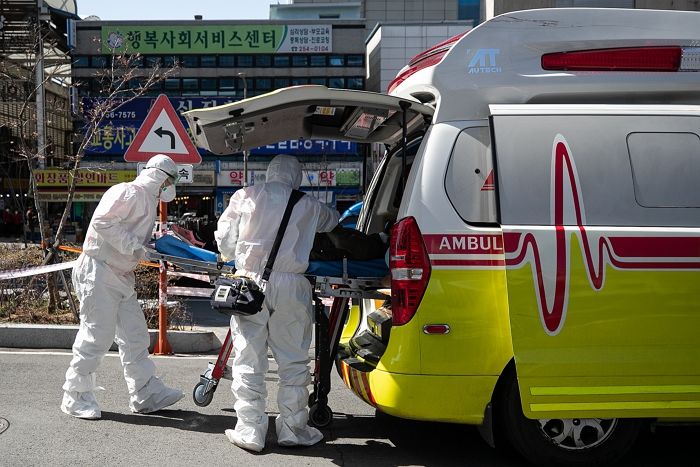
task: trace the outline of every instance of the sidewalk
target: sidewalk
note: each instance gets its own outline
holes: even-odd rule
[[[229,318],[216,312],[210,308],[208,299],[189,299],[184,302],[192,316],[192,328],[180,331],[172,330],[167,333],[168,341],[174,353],[182,354],[203,353],[217,353],[221,346],[229,328]],[[77,325],[18,324],[10,323],[2,323],[0,327],[0,348],[26,348],[71,349],[78,329]],[[150,329],[149,333],[151,342],[150,347],[151,352],[158,337],[158,330]],[[116,344],[110,350],[117,350]]]

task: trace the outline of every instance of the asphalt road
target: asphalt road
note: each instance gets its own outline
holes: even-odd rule
[[[170,409],[149,415],[136,415],[129,411],[127,393],[116,354],[108,354],[99,370],[97,382],[107,390],[98,392],[103,418],[98,421],[78,420],[60,412],[61,387],[70,356],[67,351],[26,351],[0,348],[0,466],[153,465],[256,465],[423,466],[512,466],[525,465],[517,457],[502,450],[491,449],[482,440],[474,427],[403,420],[379,414],[348,391],[334,372],[330,404],[335,413],[333,424],[324,430],[325,440],[316,446],[305,448],[282,448],[276,445],[273,420],[276,413],[276,368],[273,363],[267,377],[269,393],[267,411],[271,419],[265,451],[253,455],[229,443],[223,432],[235,425],[233,398],[225,380],[208,407],[198,407],[192,402],[191,392],[211,356],[154,357],[166,384],[181,388],[189,395]],[[622,466],[697,466],[696,445],[700,429],[659,427],[655,434],[644,435]]]

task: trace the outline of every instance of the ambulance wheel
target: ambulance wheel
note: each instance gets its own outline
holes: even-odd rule
[[[310,408],[309,413],[309,420],[312,426],[319,428],[324,428],[330,425],[333,419],[333,413],[331,409],[326,405],[313,404]]]
[[[641,421],[634,419],[602,419],[598,418],[564,419],[529,419],[524,416],[515,371],[512,371],[508,381],[505,381],[497,414],[500,425],[500,432],[504,434],[510,445],[534,465],[561,466],[592,466],[612,464],[622,458],[632,446],[640,430]]]
[[[205,392],[205,387],[203,383],[199,383],[194,387],[193,394],[193,400],[196,405],[202,407],[208,406],[211,402],[213,398],[215,386],[210,392]]]

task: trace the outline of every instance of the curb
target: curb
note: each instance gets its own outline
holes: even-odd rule
[[[71,349],[77,333],[79,326],[75,325],[44,325],[22,324],[0,324],[0,347],[11,348],[22,348],[35,349],[39,348],[66,349]],[[167,331],[167,337],[174,353],[197,353],[218,351],[222,343],[213,331],[193,330],[195,331]],[[158,337],[158,330],[149,329],[150,343],[148,352],[152,352]],[[112,344],[111,350],[117,350],[117,344]]]

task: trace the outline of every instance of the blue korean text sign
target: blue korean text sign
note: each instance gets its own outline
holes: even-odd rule
[[[87,156],[112,156],[121,157],[132,143],[137,132],[147,115],[156,98],[152,97],[143,97],[134,99],[107,113],[97,132],[93,135],[85,152]],[[274,155],[278,154],[301,155],[316,155],[331,154],[358,155],[358,143],[328,140],[288,140],[250,150],[251,154],[260,155]],[[192,109],[212,107],[232,102],[237,100],[229,97],[169,97],[170,101],[178,115]],[[94,106],[96,98],[83,98],[82,102],[83,108],[87,111]],[[211,155],[205,149],[197,148],[201,155]],[[189,130],[185,120],[181,117],[183,125]]]

